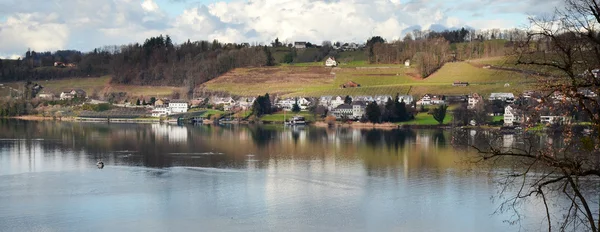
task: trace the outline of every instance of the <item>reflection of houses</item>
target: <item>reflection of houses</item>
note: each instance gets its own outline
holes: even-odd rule
[[[160,124],[152,124],[151,129],[152,127],[152,130],[156,136],[157,140],[167,140],[172,143],[177,143],[186,142],[188,138],[187,128],[186,127],[170,125]]]
[[[471,109],[475,108],[478,103],[482,101],[482,97],[478,94],[476,93],[474,93],[468,96],[468,104],[467,108],[470,109]]]

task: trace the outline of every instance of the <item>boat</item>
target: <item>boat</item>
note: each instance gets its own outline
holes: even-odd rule
[[[286,120],[285,124],[288,125],[305,125],[306,123],[305,118],[302,116],[297,115],[293,117],[291,121],[287,122]]]

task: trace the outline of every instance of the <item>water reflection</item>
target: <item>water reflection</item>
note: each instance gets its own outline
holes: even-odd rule
[[[14,231],[44,230],[55,231],[185,231],[194,230],[217,231],[504,231],[516,229],[503,223],[505,216],[490,216],[497,206],[488,200],[497,190],[490,179],[494,176],[488,172],[474,172],[460,161],[471,154],[465,149],[471,144],[486,140],[486,131],[430,130],[372,130],[368,129],[264,126],[183,126],[159,124],[121,124],[53,122],[0,121],[0,224],[4,226],[1,230]],[[97,160],[103,160],[106,166],[101,170],[95,167]],[[520,135],[514,135],[513,141],[519,141]]]

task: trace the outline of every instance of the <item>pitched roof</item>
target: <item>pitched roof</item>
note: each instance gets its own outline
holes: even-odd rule
[[[169,102],[171,103],[188,103],[188,101],[186,100],[178,99],[174,99]]]

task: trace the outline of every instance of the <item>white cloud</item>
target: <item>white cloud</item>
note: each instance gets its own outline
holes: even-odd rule
[[[99,1],[77,0],[34,0],[22,1],[0,0],[0,50],[0,54],[21,54],[29,47],[38,51],[72,48],[88,51],[100,46],[141,42],[147,37],[162,34],[170,34],[176,43],[188,40],[208,40],[217,39],[224,42],[255,42],[268,43],[278,36],[281,41],[304,40],[319,44],[322,40],[363,42],[371,36],[380,35],[388,40],[401,38],[405,30],[418,26],[425,28],[461,27],[466,25],[479,29],[516,27],[514,17],[521,11],[525,23],[527,13],[532,10],[531,6],[542,4],[540,0],[508,0],[504,1],[478,0],[447,1],[443,0],[412,1],[402,0],[238,0],[227,1],[222,0],[206,5],[195,3],[186,4],[187,8],[180,12],[165,12],[169,7],[156,0],[121,0]],[[549,8],[559,0],[549,0],[552,4],[546,4],[543,9]],[[482,16],[476,20],[471,20],[474,12]],[[183,4],[175,1],[167,1],[171,4]],[[537,8],[534,13],[544,12]],[[503,16],[509,13],[511,18]]]
[[[159,10],[159,8],[157,4],[152,0],[144,0],[141,5],[144,10],[148,12],[155,12]]]
[[[15,53],[20,52],[24,53],[28,48],[39,51],[62,49],[66,48],[69,39],[70,33],[69,27],[62,23],[57,22],[56,15],[50,14],[45,15],[36,13],[34,14],[18,14],[8,17],[5,23],[0,23],[0,51],[8,51],[8,53]]]

